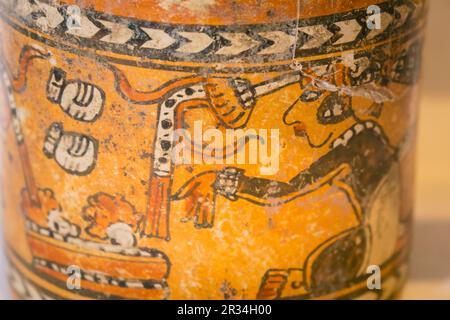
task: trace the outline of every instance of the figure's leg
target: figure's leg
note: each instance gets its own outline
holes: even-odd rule
[[[305,263],[304,270],[304,283],[308,291],[314,294],[322,295],[348,286],[361,275],[361,272],[364,268],[368,250],[370,246],[370,228],[361,226],[350,229],[328,240],[315,249],[308,257]]]
[[[370,240],[370,229],[366,227],[357,227],[345,231],[329,239],[314,249],[308,257],[304,265],[303,269],[271,269],[266,272],[262,280],[257,299],[274,299],[287,298],[304,299],[324,295],[347,287],[361,275],[360,270],[364,270],[366,258],[366,253],[368,249]]]
[[[363,220],[364,216],[363,211],[364,211],[353,190],[347,183],[341,180],[335,180],[331,183],[335,186],[341,191],[345,194],[351,205],[354,211],[354,213],[357,219],[360,224],[363,224]]]
[[[349,202],[353,209],[356,219],[357,217],[358,222],[361,227],[366,227],[366,238],[367,246],[364,259],[364,262],[361,266],[361,268],[358,273],[360,275],[367,271],[366,270],[369,260],[370,254],[372,250],[372,231],[366,217],[367,215],[366,211],[367,209],[365,206],[361,205],[361,201],[357,197],[354,191],[348,182],[344,180],[337,179],[333,181],[333,185],[337,187],[341,191],[345,194]]]

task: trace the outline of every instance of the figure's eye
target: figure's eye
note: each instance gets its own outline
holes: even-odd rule
[[[319,123],[325,125],[332,124],[336,124],[346,119],[352,115],[352,111],[351,107],[352,101],[351,97],[347,96],[342,96],[337,93],[332,93],[323,100],[320,106],[317,111],[317,118]]]
[[[321,97],[322,93],[321,91],[307,90],[305,91],[304,91],[300,97],[300,100],[303,102],[311,102],[315,101]]]

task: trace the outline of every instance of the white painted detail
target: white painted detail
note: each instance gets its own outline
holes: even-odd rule
[[[308,26],[299,28],[299,31],[308,35],[312,37],[313,38],[308,41],[302,45],[301,49],[305,50],[306,49],[311,49],[316,48],[321,46],[329,40],[335,35],[327,29],[326,26],[322,25],[315,25],[313,26]]]
[[[33,9],[29,1],[27,0],[17,0],[15,8],[14,7],[15,11],[19,16],[24,18],[30,15],[33,11]]]
[[[311,68],[312,72],[313,70],[313,75],[316,77],[320,77],[328,74],[329,73],[328,66],[329,65],[318,65]]]
[[[221,32],[220,35],[231,42],[231,45],[220,49],[215,54],[222,55],[237,55],[241,53],[256,47],[261,43],[251,38],[244,33]]]
[[[370,40],[385,32],[388,27],[390,26],[393,21],[393,18],[389,13],[383,12],[379,15],[381,15],[381,24],[380,28],[376,28],[370,31],[368,35],[367,34],[367,39]]]
[[[96,149],[96,145],[92,138],[78,133],[68,132],[64,132],[62,126],[55,122],[47,131],[44,143],[44,151],[48,157],[54,157],[55,161],[68,173],[81,175],[90,171],[95,164],[97,151]]]
[[[337,22],[334,24],[340,28],[340,34],[344,35],[339,39],[339,40],[334,43],[334,45],[339,45],[344,44],[355,41],[362,29],[361,25],[354,19],[352,20],[348,20]]]
[[[271,46],[259,52],[260,55],[273,54],[277,54],[284,53],[290,51],[292,46],[296,43],[296,37],[288,34],[282,31],[270,31],[264,32],[257,33],[261,36],[270,40],[274,42]]]
[[[159,108],[159,113],[158,122],[154,152],[153,173],[158,176],[163,177],[168,177],[171,173],[173,161],[173,156],[172,151],[174,146],[175,126],[177,110],[178,106],[182,103],[189,100],[205,98],[205,93],[202,85],[195,85],[186,89],[182,89],[176,92],[162,102]],[[167,149],[163,148],[163,143],[170,145]],[[189,95],[185,94],[186,90],[193,92]]]
[[[169,47],[175,43],[176,41],[172,37],[162,30],[160,29],[147,28],[141,27],[141,29],[152,39],[147,41],[140,47],[143,48],[147,48],[161,50]]]
[[[90,38],[94,36],[100,29],[91,22],[86,16],[82,15],[80,17],[80,24],[81,28],[70,28],[65,32],[67,33],[76,36],[84,38]]]
[[[37,7],[45,13],[45,16],[43,16],[37,19],[36,22],[37,25],[44,30],[53,29],[55,28],[63,22],[64,22],[64,18],[59,12],[56,7],[37,1]]]
[[[190,53],[198,53],[204,50],[210,46],[214,41],[214,39],[213,39],[205,33],[197,32],[178,32],[181,36],[189,40],[191,42],[186,43],[176,50],[177,52]]]
[[[61,97],[60,106],[63,110],[73,118],[82,121],[93,121],[100,113],[104,104],[104,98],[102,93],[98,87],[86,82],[78,81],[74,81],[68,83],[64,89]]]
[[[125,24],[116,23],[108,21],[102,20],[97,20],[100,22],[108,29],[109,29],[111,33],[101,38],[101,41],[112,43],[121,44],[126,43],[134,34],[134,32]]]
[[[107,228],[106,232],[109,238],[114,244],[119,245],[125,247],[132,247],[135,245],[136,241],[133,231],[130,225],[122,222],[118,222],[111,225]]]

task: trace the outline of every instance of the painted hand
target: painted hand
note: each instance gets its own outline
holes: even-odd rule
[[[214,171],[209,171],[200,174],[194,177],[183,186],[180,189],[173,197],[174,200],[185,200],[186,211],[186,215],[182,220],[182,222],[193,220],[196,228],[211,228],[214,223],[215,204],[216,198],[216,192],[214,189],[214,182],[216,179],[217,173]]]
[[[256,103],[255,92],[251,84],[248,80],[237,78],[232,79],[228,78],[213,78],[208,80],[208,82],[205,86],[206,94],[211,106],[223,124],[231,128],[238,128],[243,127],[246,123],[252,110]]]
[[[202,173],[194,177],[190,180],[173,196],[173,200],[186,200],[186,216],[182,219],[183,223],[194,219],[194,225],[199,228],[211,228],[214,223],[216,199],[218,194],[232,201],[238,200],[236,195],[238,188],[240,178],[244,171],[240,169],[230,167],[219,171],[210,171]]]
[[[244,173],[244,169],[232,168],[234,167],[225,168],[218,173],[215,183],[214,182],[214,187],[217,193],[228,199],[233,201],[237,200],[237,193],[239,185],[240,179]]]

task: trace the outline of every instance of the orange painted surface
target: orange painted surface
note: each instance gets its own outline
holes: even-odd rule
[[[229,1],[124,1],[72,1],[81,7],[130,20],[141,31],[97,15],[98,25],[76,31],[64,30],[56,13],[37,23],[26,24],[10,11],[4,11],[0,24],[5,74],[10,83],[1,89],[10,92],[2,102],[3,182],[6,242],[11,253],[22,258],[11,259],[25,281],[30,281],[60,297],[76,294],[89,298],[121,297],[126,298],[217,299],[294,298],[393,298],[404,284],[412,207],[416,103],[424,16],[423,1],[410,1],[407,13],[395,15],[379,34],[355,24],[356,15],[364,15],[369,1],[303,1],[298,15],[295,1],[241,1],[231,6]],[[264,144],[279,143],[279,169],[264,175],[262,163],[176,163],[169,153],[180,141],[169,135],[177,128],[193,138],[199,121],[204,132],[211,128],[224,135],[230,129],[278,131],[279,140],[267,136]],[[65,267],[74,265],[89,273],[106,275],[114,284],[100,284],[83,278],[80,285],[87,291],[70,291],[64,287],[68,275],[52,269],[51,263]],[[368,265],[385,266],[386,290],[373,293],[365,289]],[[231,153],[251,152],[251,141],[244,141],[244,147],[232,146]],[[213,156],[228,150],[225,142],[213,151]],[[129,280],[137,280],[139,288],[121,285]],[[192,156],[208,143],[191,148]],[[157,257],[145,257],[145,252],[162,253]],[[302,29],[295,36],[295,18]],[[51,267],[38,264],[37,259],[48,261]],[[54,29],[53,21],[59,21],[61,29]],[[157,282],[156,290],[144,288]],[[52,280],[61,284],[56,291]]]

